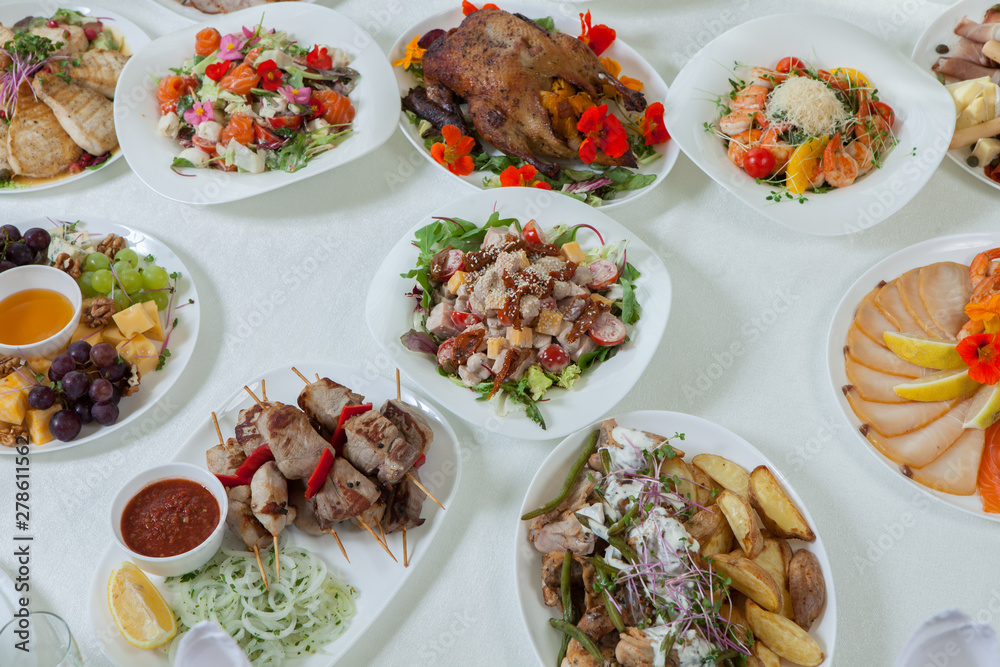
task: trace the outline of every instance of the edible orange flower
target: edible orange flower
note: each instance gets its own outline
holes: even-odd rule
[[[608,113],[607,103],[587,109],[583,114],[577,124],[577,130],[586,136],[579,149],[579,155],[584,162],[590,164],[596,159],[598,149],[610,157],[615,158],[619,157],[629,150],[628,137],[624,128],[618,118]]]
[[[613,43],[616,38],[616,32],[605,24],[591,25],[591,13],[589,9],[586,13],[580,13],[582,35],[578,36],[580,40],[587,44],[596,55],[600,56]]]
[[[533,165],[525,165],[519,168],[512,165],[503,170],[500,175],[500,182],[502,187],[531,187],[548,190],[552,190],[552,186],[547,182],[539,180],[534,180],[538,170]]]
[[[474,168],[473,158],[469,154],[475,145],[475,140],[471,137],[462,135],[461,130],[455,126],[449,124],[442,127],[442,135],[445,141],[433,143],[430,153],[433,159],[456,175],[463,176],[470,174]]]
[[[611,76],[617,78],[626,87],[632,90],[639,91],[644,90],[644,85],[640,80],[626,76],[620,76],[622,69],[620,63],[609,57],[600,57],[599,60]],[[606,88],[609,85],[605,84]]]
[[[981,384],[994,385],[1000,382],[1000,350],[997,346],[996,334],[982,333],[970,335],[962,339],[956,346],[956,350],[964,361],[969,367],[969,378]]]
[[[427,49],[419,48],[419,41],[422,35],[416,35],[406,47],[404,56],[400,59],[393,62],[394,67],[402,65],[403,69],[407,69],[413,65],[420,65]]]
[[[464,15],[467,16],[481,9],[500,9],[496,4],[490,3],[484,4],[482,8],[478,8],[467,0],[463,0],[462,5],[462,10]]]
[[[640,129],[643,136],[645,145],[649,146],[665,142],[671,138],[665,126],[663,118],[664,108],[663,104],[659,102],[655,102],[647,107],[643,115],[640,120]]]
[[[994,294],[985,302],[973,302],[966,305],[965,311],[971,320],[982,322],[987,333],[996,333],[1000,328],[1000,294]]]

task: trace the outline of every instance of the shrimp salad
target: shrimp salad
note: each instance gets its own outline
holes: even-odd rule
[[[222,36],[215,28],[205,28],[196,34],[193,57],[158,82],[157,97],[160,106],[159,133],[178,142],[182,148],[172,167],[191,167],[259,173],[269,170],[297,171],[316,155],[335,147],[351,134],[355,110],[348,96],[356,85],[359,74],[348,66],[351,58],[342,50],[317,44],[307,48],[299,45],[287,33],[258,26]]]
[[[625,260],[627,240],[608,243],[589,225],[564,226],[545,231],[533,220],[523,225],[515,218],[501,219],[496,211],[482,227],[465,220],[442,218],[416,232],[415,244],[420,252],[416,268],[401,275],[418,283],[410,295],[417,299],[413,328],[400,339],[409,350],[436,355],[439,373],[480,395],[478,400],[497,399],[497,410],[502,412],[507,399],[523,406],[529,418],[545,429],[545,423],[538,405],[552,388],[572,389],[580,376],[598,363],[613,357],[629,339],[629,329],[640,317],[634,286],[641,273]],[[595,232],[601,243],[584,252],[575,238],[584,226]]]
[[[772,193],[768,199],[775,201],[797,198],[804,203],[806,190],[818,193],[849,186],[872,169],[880,167],[897,141],[893,135],[894,113],[890,106],[879,100],[878,92],[861,72],[848,68],[837,68],[830,71],[816,69],[795,57],[785,57],[773,68],[747,67],[745,79],[731,78],[731,93],[718,101],[719,117],[716,123],[705,123],[706,130],[726,141],[729,161],[758,181],[786,189]]]

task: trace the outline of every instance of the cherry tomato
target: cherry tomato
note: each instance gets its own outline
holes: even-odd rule
[[[297,129],[302,125],[303,117],[298,115],[286,115],[284,116],[276,116],[270,119],[270,124],[273,129]]]
[[[744,160],[744,168],[747,174],[755,179],[769,177],[773,171],[775,164],[775,160],[773,155],[768,149],[757,146],[748,151]]]
[[[508,327],[512,326],[514,324],[511,320],[507,315],[504,308],[497,309],[496,315],[499,321],[503,326]]]
[[[472,313],[460,312],[456,311],[452,313],[452,321],[459,329],[463,330],[470,326],[483,321],[479,316]]]
[[[261,144],[281,144],[283,139],[267,128],[261,125],[255,123],[253,130],[256,143]]]
[[[538,228],[534,220],[530,220],[524,227],[522,231],[522,236],[529,244],[540,245],[547,243],[542,232]]]
[[[544,370],[552,373],[556,373],[560,372],[570,364],[570,357],[564,348],[557,344],[549,344],[540,350],[537,356],[537,360]]]
[[[805,64],[801,59],[794,57],[785,57],[779,61],[776,67],[776,71],[783,73],[790,73],[793,69],[802,70],[806,68]]]
[[[600,315],[591,325],[588,331],[589,336],[599,345],[604,346],[612,346],[621,344],[624,340],[627,334],[626,326],[616,317],[607,312]]]
[[[437,350],[437,360],[439,364],[445,371],[450,373],[457,372],[458,364],[454,352],[455,338],[450,338],[442,343]]]
[[[195,134],[192,138],[192,142],[195,146],[211,155],[215,154],[217,142],[206,139]]]
[[[446,281],[454,275],[457,271],[462,270],[464,263],[464,252],[458,249],[452,249],[448,250],[440,274],[440,281]]]
[[[607,289],[612,285],[617,282],[619,275],[619,271],[617,265],[609,260],[603,259],[592,262],[588,267],[592,274],[592,280],[587,285],[588,288],[595,291],[602,291]]]
[[[880,101],[877,102],[873,102],[872,105],[877,112],[886,122],[890,127],[894,124],[894,111],[890,106]]]

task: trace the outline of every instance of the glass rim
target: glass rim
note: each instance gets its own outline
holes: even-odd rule
[[[40,615],[38,616],[50,617],[57,620],[65,630],[66,636],[66,641],[62,653],[59,657],[60,662],[66,658],[69,654],[74,645],[74,641],[72,632],[67,621],[54,612],[48,611],[30,611],[28,617],[29,621],[32,616]],[[5,624],[0,629],[0,640],[4,637],[10,627],[15,626],[19,623],[20,618],[15,617]]]

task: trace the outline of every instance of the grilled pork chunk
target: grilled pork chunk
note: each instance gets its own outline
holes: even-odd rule
[[[265,440],[261,436],[257,425],[257,421],[263,408],[259,405],[255,405],[241,411],[238,416],[238,422],[235,428],[236,440],[243,449],[244,454],[248,456],[261,445],[265,444]],[[266,407],[282,405],[279,403],[263,402],[262,404]]]
[[[332,434],[336,428],[342,409],[348,405],[357,405],[363,402],[364,396],[354,393],[349,389],[327,378],[323,378],[316,382],[308,384],[300,393],[297,401],[300,408],[311,418]]]
[[[433,431],[419,410],[413,406],[401,401],[393,400],[387,400],[380,411],[387,419],[393,423],[409,444],[418,449],[422,453],[426,453],[429,446],[433,441],[434,437]]]
[[[413,446],[404,439],[394,424],[379,412],[371,410],[349,419],[344,425],[347,441],[343,449],[343,454],[353,465],[366,474],[374,474],[376,470],[379,481],[387,485],[396,484],[412,466],[421,453],[419,448]]]
[[[256,422],[260,436],[269,446],[274,456],[277,467],[287,479],[306,479],[312,474],[320,460],[323,450],[330,449],[330,445],[310,425],[308,417],[294,406],[284,405],[277,405],[263,409]]]
[[[387,506],[387,512],[383,526],[386,534],[404,528],[414,528],[423,524],[425,520],[420,517],[423,502],[427,495],[409,478],[405,478],[392,488],[391,494]],[[416,477],[418,473],[413,469],[410,473]]]
[[[296,508],[288,504],[288,494],[287,481],[279,471],[274,461],[268,461],[259,468],[254,474],[250,485],[251,495],[251,509],[256,517],[272,536],[277,535],[289,524],[293,522],[296,516]]]
[[[314,502],[305,498],[305,483],[299,480],[294,480],[289,483],[289,503],[295,507],[296,511],[294,522],[295,527],[306,534],[314,536],[321,536],[329,534],[321,528],[319,520],[315,512]]]
[[[375,484],[356,469],[345,458],[337,457],[322,488],[315,494],[311,500],[320,527],[325,531],[329,531],[333,524],[360,515],[381,497],[381,492]]]
[[[226,522],[232,533],[238,536],[251,551],[256,546],[260,549],[267,549],[272,543],[272,536],[263,526],[254,515],[250,507],[251,495],[250,485],[245,485],[226,489],[229,500]]]
[[[225,445],[217,445],[211,448],[206,451],[206,457],[208,470],[215,475],[225,475],[230,476],[236,474],[237,470],[246,458],[242,450],[234,438],[230,438]]]

